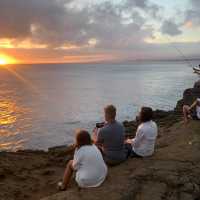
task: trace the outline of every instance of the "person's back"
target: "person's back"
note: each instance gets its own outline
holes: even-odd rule
[[[95,129],[94,135],[96,135],[95,140],[94,140],[96,145],[100,148],[103,154],[104,159],[108,165],[116,165],[126,160],[127,156],[127,153],[125,152],[124,143],[124,130],[123,125],[116,121],[116,110],[115,106],[111,105],[109,105],[104,108],[104,112],[105,122],[106,122],[103,127],[99,129],[100,128]]]
[[[140,125],[137,130],[135,139],[134,139],[132,144],[133,148],[133,151],[137,154],[143,157],[152,155],[154,152],[155,143],[157,135],[157,127],[156,123],[152,121],[147,121],[149,122],[145,122]]]
[[[76,133],[76,140],[75,147],[76,147],[73,160],[70,160],[67,164],[64,174],[62,182],[59,182],[57,186],[59,190],[66,190],[70,182],[70,180],[73,174],[73,172],[76,172],[76,182],[78,183],[79,187],[87,188],[88,187],[97,187],[101,185],[105,179],[107,174],[107,167],[104,161],[101,153],[99,149],[98,149],[95,144],[94,146],[90,135],[86,130],[77,130]]]
[[[133,157],[142,157],[151,156],[154,152],[155,144],[158,133],[158,129],[156,124],[153,120],[152,122],[153,116],[153,112],[152,108],[148,107],[142,107],[140,113],[139,118],[140,124],[137,129],[136,134],[136,136],[132,139],[127,139],[126,142],[128,148],[131,144],[130,156]]]
[[[109,123],[105,124],[105,126],[99,130],[97,140],[97,144],[103,145],[102,146],[103,153],[104,155],[105,159],[109,164],[109,161],[115,163],[113,162],[119,163],[125,160],[126,158],[126,156],[124,148],[124,128],[122,124],[116,121],[112,122],[114,123]]]
[[[96,187],[100,185],[104,180],[106,176],[107,172],[107,168],[104,162],[101,154],[97,147],[94,145],[85,145],[87,146],[83,146],[77,150],[75,152],[73,165],[75,170],[77,171],[76,174],[76,180],[78,183],[80,187]]]

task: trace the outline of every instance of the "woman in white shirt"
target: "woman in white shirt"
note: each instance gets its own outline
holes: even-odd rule
[[[197,98],[191,106],[185,105],[183,107],[184,123],[186,123],[184,124],[188,123],[189,119],[200,120],[200,98]]]
[[[74,159],[68,162],[63,178],[63,181],[58,183],[58,186],[60,190],[66,190],[74,170],[76,173],[75,179],[79,186],[80,187],[84,188],[93,187],[97,187],[101,185],[105,179],[107,174],[107,167],[104,162],[102,155],[98,148],[94,145],[93,146],[92,141],[90,135],[87,131],[83,130],[78,130],[76,134],[76,151],[75,149]]]
[[[131,139],[129,139],[125,142],[128,143],[130,146],[131,144],[131,149],[130,156],[133,157],[142,157],[151,156],[154,152],[155,144],[158,132],[157,126],[155,122],[153,121],[152,120],[153,116],[153,112],[151,108],[147,107],[142,107],[141,110],[139,118],[140,118],[140,124],[137,129],[135,138]]]

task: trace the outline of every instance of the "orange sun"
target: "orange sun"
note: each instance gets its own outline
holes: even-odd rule
[[[13,58],[9,56],[2,54],[0,54],[0,65],[14,64],[16,63],[16,60]]]
[[[4,65],[8,63],[7,62],[4,58],[0,58],[0,65]]]

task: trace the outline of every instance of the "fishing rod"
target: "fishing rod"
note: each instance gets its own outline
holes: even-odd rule
[[[169,42],[170,45],[183,57],[185,62],[186,62],[188,66],[193,68],[193,66],[189,59],[185,56],[183,52],[173,43],[172,42],[169,38],[170,37],[166,37],[166,38]]]

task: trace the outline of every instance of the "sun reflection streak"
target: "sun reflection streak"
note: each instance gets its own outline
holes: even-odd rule
[[[23,148],[25,140],[27,139],[20,139],[20,135],[26,131],[26,127],[32,125],[30,124],[31,122],[30,121],[26,121],[25,125],[24,122],[25,113],[26,115],[30,113],[30,109],[22,107],[17,105],[15,101],[8,99],[3,99],[1,100],[0,101],[0,151],[3,150],[15,151]]]
[[[40,95],[41,94],[37,87],[30,82],[30,81],[26,79],[21,75],[14,70],[12,69],[8,66],[4,68],[7,70],[19,80],[25,84],[27,86],[35,93]]]
[[[1,143],[0,145],[0,149],[4,149],[4,151],[7,150],[11,151],[15,151],[19,150],[23,148],[23,143],[27,140],[18,140],[20,141],[16,141]]]
[[[4,102],[0,102],[0,126],[4,125],[8,125],[12,124],[16,122],[16,115],[12,114],[16,112],[16,110],[17,110],[15,105],[10,102],[6,101],[2,101]]]

